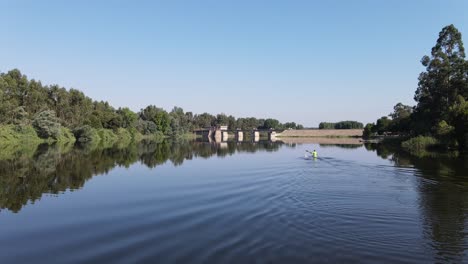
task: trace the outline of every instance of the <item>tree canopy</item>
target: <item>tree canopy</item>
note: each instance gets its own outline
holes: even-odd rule
[[[294,122],[288,122],[286,127],[274,118],[258,119],[253,117],[239,118],[222,113],[214,115],[208,113],[196,114],[186,112],[181,108],[176,106],[169,112],[155,105],[150,105],[142,109],[137,113],[126,107],[114,108],[107,102],[93,100],[77,89],[67,89],[58,85],[43,86],[40,81],[30,80],[16,68],[6,73],[0,73],[0,125],[7,125],[11,124],[20,126],[32,125],[40,137],[47,138],[58,138],[62,127],[74,131],[76,136],[84,141],[88,141],[98,132],[91,130],[107,129],[116,132],[124,129],[146,135],[156,134],[171,137],[181,135],[194,129],[220,125],[227,125],[231,130],[242,129],[272,128],[276,129],[291,128],[303,128]]]

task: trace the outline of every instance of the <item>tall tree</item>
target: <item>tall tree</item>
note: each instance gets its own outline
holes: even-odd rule
[[[416,114],[419,120],[423,125],[420,126],[423,130],[428,131],[442,120],[447,120],[450,106],[455,103],[457,96],[460,95],[466,98],[468,97],[467,66],[461,33],[452,24],[443,28],[439,35],[436,45],[432,49],[431,56],[424,56],[420,62],[426,67],[426,71],[420,74],[419,79],[418,87],[415,94],[415,99],[418,103],[416,107]]]

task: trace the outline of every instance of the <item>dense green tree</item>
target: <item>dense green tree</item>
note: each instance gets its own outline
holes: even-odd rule
[[[359,122],[355,121],[339,121],[341,122],[337,122],[334,127],[336,129],[361,129],[363,128],[363,124]]]
[[[136,127],[135,126],[136,124],[135,123],[138,119],[138,115],[132,111],[128,108],[124,107],[126,108],[120,108],[117,110],[117,114],[119,115],[121,122],[121,127],[126,128]]]
[[[379,133],[377,134],[381,135],[390,130],[391,122],[391,118],[390,120],[387,116],[383,116],[377,120],[376,124],[374,127],[374,132]]]
[[[458,145],[461,150],[465,150],[468,146],[468,101],[462,96],[458,96],[457,100],[454,105],[451,106],[449,110],[449,119],[453,125],[455,137],[457,141]]]
[[[432,49],[431,56],[424,56],[420,62],[426,67],[426,71],[420,74],[419,79],[418,87],[415,94],[415,99],[418,103],[415,110],[420,124],[417,128],[419,133],[429,132],[440,121],[448,119],[449,109],[455,102],[456,98],[460,95],[466,99],[468,96],[468,84],[467,63],[465,60],[465,53],[461,34],[452,24],[443,28],[439,35],[436,45]]]
[[[220,125],[224,126],[228,125],[229,121],[228,116],[226,114],[222,113],[216,116],[216,125]]]
[[[195,115],[194,120],[194,126],[197,128],[203,128],[210,127],[213,125],[215,125],[216,117],[208,113],[203,113],[199,115]]]
[[[392,118],[392,120],[389,129],[390,131],[400,133],[409,133],[411,129],[411,116],[413,109],[412,107],[405,105],[401,103],[399,103],[394,106],[394,111],[388,115]]]
[[[294,122],[285,122],[287,123],[283,123],[285,124],[283,125],[285,129],[290,129],[288,128],[294,129],[298,128],[297,127],[296,123]]]
[[[227,120],[228,129],[232,130],[236,130],[237,128],[236,124],[237,126],[236,120],[234,116],[230,115]]]
[[[364,138],[368,138],[372,136],[373,135],[375,130],[374,128],[375,124],[373,123],[369,123],[364,127],[363,136]]]
[[[321,122],[319,125],[319,129],[361,129],[363,128],[363,124],[359,122],[355,121],[341,121],[336,123],[326,122]]]
[[[322,123],[319,123],[319,129],[334,129],[335,127],[335,123],[324,122],[320,122]]]
[[[280,122],[278,120],[270,118],[269,118],[264,121],[264,123],[263,128],[266,129],[278,129],[282,128],[280,126]]]

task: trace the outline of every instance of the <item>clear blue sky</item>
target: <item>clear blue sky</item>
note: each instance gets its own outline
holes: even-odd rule
[[[227,1],[45,1],[0,0],[0,23],[2,31],[0,38],[0,72],[18,68],[30,78],[39,79],[45,84],[55,84],[80,89],[93,99],[109,101],[114,107],[127,106],[136,111],[151,103],[169,110],[175,105],[196,113],[208,112],[214,114],[222,112],[236,116],[275,117],[283,122],[294,121],[310,126],[317,126],[320,121],[356,120],[366,123],[389,113],[397,102],[413,105],[418,74],[425,69],[419,63],[422,56],[428,54],[442,28],[452,23],[463,33],[466,46],[468,31],[468,1],[402,1],[311,1],[243,1],[239,0]]]

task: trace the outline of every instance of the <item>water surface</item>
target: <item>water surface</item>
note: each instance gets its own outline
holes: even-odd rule
[[[5,263],[284,263],[338,262],[383,263],[468,262],[467,220],[468,216],[468,164],[466,158],[438,157],[416,158],[380,145],[332,144],[286,144],[279,142],[237,143],[165,142],[103,148],[53,147],[41,146],[36,150],[11,152],[0,159],[0,262]],[[318,150],[319,159],[305,157],[305,150]]]

